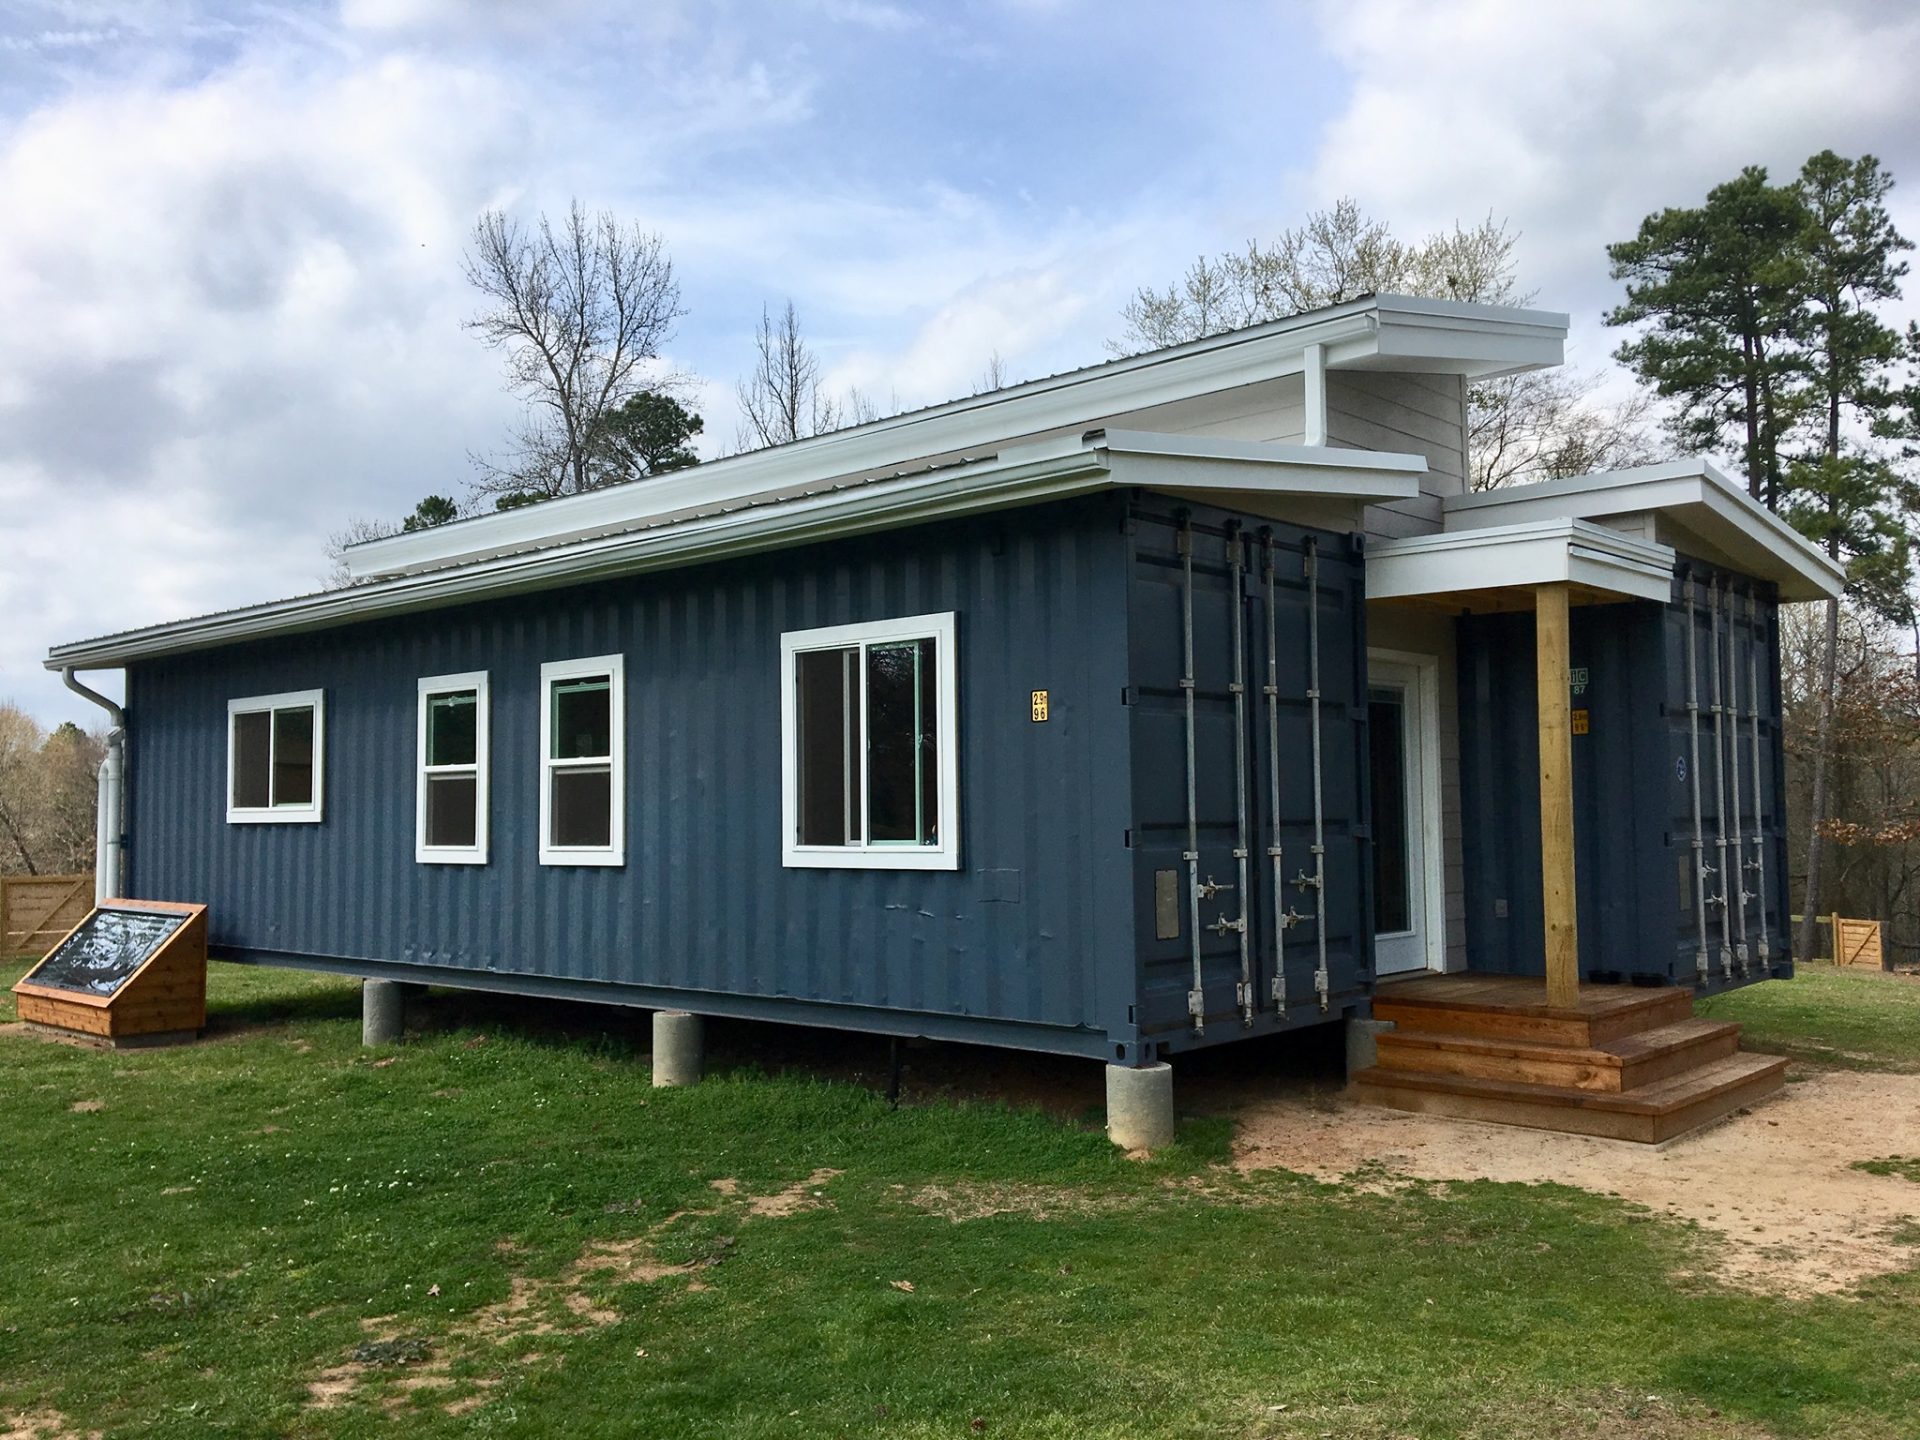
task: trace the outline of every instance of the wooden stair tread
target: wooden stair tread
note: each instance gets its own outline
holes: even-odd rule
[[[1414,980],[1382,983],[1373,1000],[1376,1014],[1385,1008],[1406,1007],[1422,1010],[1489,1010],[1507,1014],[1559,1020],[1591,1019],[1642,1010],[1656,1010],[1674,1003],[1674,996],[1691,993],[1681,987],[1585,986],[1578,1007],[1553,1007],[1545,1002],[1544,982],[1530,982],[1518,977],[1466,976],[1423,976]]]
[[[1670,1078],[1621,1092],[1588,1090],[1518,1081],[1397,1070],[1377,1065],[1354,1073],[1351,1082],[1358,1086],[1408,1089],[1473,1096],[1483,1099],[1521,1101],[1533,1104],[1654,1116],[1664,1115],[1748,1084],[1765,1075],[1785,1072],[1786,1059],[1740,1052]]]
[[[1390,1050],[1403,1046],[1470,1053],[1505,1058],[1616,1067],[1682,1047],[1707,1042],[1739,1031],[1738,1023],[1691,1018],[1590,1045],[1575,1045],[1546,1040],[1528,1040],[1442,1030],[1397,1030],[1381,1033],[1377,1043]]]

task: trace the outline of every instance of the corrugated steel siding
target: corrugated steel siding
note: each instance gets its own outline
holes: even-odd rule
[[[1149,495],[1134,509],[1131,601],[1135,842],[1134,917],[1141,957],[1139,1012],[1142,1027],[1172,1049],[1238,1038],[1247,1033],[1235,1004],[1240,958],[1237,934],[1208,928],[1247,917],[1257,1010],[1254,1030],[1318,1019],[1316,921],[1310,917],[1285,932],[1287,1016],[1276,1016],[1271,995],[1274,909],[1270,859],[1270,752],[1263,688],[1266,682],[1266,606],[1259,537],[1271,530],[1275,545],[1283,907],[1314,916],[1314,891],[1293,881],[1313,868],[1313,776],[1308,644],[1310,600],[1304,557],[1310,536],[1318,544],[1322,749],[1330,1016],[1363,999],[1371,976],[1371,878],[1367,812],[1364,573],[1359,540],[1201,506],[1181,507]],[[1202,901],[1200,927],[1206,1030],[1195,1036],[1189,1015],[1192,921],[1188,902],[1185,705],[1183,689],[1182,565],[1177,543],[1183,516],[1190,520],[1193,537],[1195,728],[1195,782],[1201,879],[1233,887]],[[1249,893],[1243,899],[1234,851],[1237,835],[1232,609],[1238,605],[1243,623]],[[1178,935],[1159,939],[1155,919],[1155,876],[1170,871],[1178,900]],[[1229,556],[1235,545],[1243,552],[1244,586],[1234,593]]]
[[[1587,689],[1572,702],[1589,713],[1589,732],[1574,738],[1576,861],[1582,971],[1593,978],[1696,983],[1697,924],[1692,891],[1692,799],[1686,659],[1687,615],[1678,579],[1671,602],[1577,607],[1573,613],[1571,664],[1587,671]],[[1475,970],[1543,974],[1533,623],[1531,614],[1466,616],[1459,621],[1459,682],[1469,963]],[[1759,619],[1749,624],[1743,599],[1733,627],[1741,716],[1737,761],[1742,834],[1754,833],[1747,657],[1751,646],[1758,661],[1762,813],[1766,874],[1765,959],[1755,873],[1749,872],[1747,908],[1753,979],[1789,966],[1777,610],[1770,588],[1760,585]],[[1702,821],[1711,863],[1717,865],[1718,820],[1707,613],[1700,603],[1695,619],[1701,714]],[[1718,911],[1708,912],[1714,974],[1706,988],[1721,988]],[[1750,580],[1686,560],[1699,583],[1714,574],[1745,592]],[[1723,759],[1731,785],[1735,756]],[[1722,666],[1729,662],[1724,619]]]
[[[209,903],[214,944],[229,951],[427,965],[465,972],[805,1001],[1127,1035],[1132,939],[1127,910],[1127,794],[1110,779],[1127,768],[1125,544],[1116,501],[1102,498],[277,640],[143,665],[131,675],[131,876],[135,893]],[[948,610],[958,612],[963,867],[958,873],[787,869],[781,867],[779,637],[784,631]],[[543,867],[536,862],[539,667],[545,661],[618,652],[627,656],[627,865],[618,869]],[[417,865],[413,858],[416,681],[420,675],[488,670],[492,689],[492,853],[487,867]],[[326,691],[325,823],[318,825],[228,825],[224,818],[226,701],[231,697],[317,687]],[[1036,1030],[1035,1048],[1087,1049],[1091,1040]],[[1029,691],[1051,690],[1052,720],[1030,722]],[[643,991],[608,995],[645,1004]]]

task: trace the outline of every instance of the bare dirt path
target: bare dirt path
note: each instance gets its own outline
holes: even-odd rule
[[[1872,1277],[1920,1263],[1914,1226],[1920,1219],[1920,1183],[1853,1169],[1854,1162],[1892,1156],[1920,1156],[1920,1076],[1801,1069],[1783,1093],[1706,1131],[1659,1149],[1629,1143],[1405,1114],[1302,1091],[1255,1096],[1244,1086],[1223,1086],[1209,1098],[1236,1120],[1235,1164],[1239,1169],[1283,1168],[1332,1180],[1373,1165],[1412,1178],[1567,1184],[1694,1220],[1726,1241],[1719,1279],[1776,1294],[1841,1293]]]

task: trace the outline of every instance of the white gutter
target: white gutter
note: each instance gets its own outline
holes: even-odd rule
[[[125,765],[125,714],[122,707],[78,680],[73,666],[62,667],[61,676],[67,688],[105,709],[112,721],[97,782],[95,893],[97,905],[124,895]]]
[[[667,569],[1120,487],[1235,491],[1271,495],[1334,495],[1362,502],[1415,495],[1426,462],[1419,456],[1118,431],[1095,431],[1014,449],[991,459],[885,479],[838,485],[775,500],[739,504],[638,529],[425,572],[402,574],[338,590],[53,647],[48,667],[110,666],[268,636],[320,629],[364,619]]]
[[[1317,346],[1321,371],[1330,368],[1402,368],[1479,376],[1559,364],[1568,320],[1565,314],[1382,295],[1041,379],[777,447],[712,461],[685,472],[362,543],[345,551],[344,561],[355,580],[421,570],[624,530],[684,511],[798,490],[823,483],[998,452],[1051,435],[1079,433],[1103,420],[1299,373],[1307,367],[1306,351]]]

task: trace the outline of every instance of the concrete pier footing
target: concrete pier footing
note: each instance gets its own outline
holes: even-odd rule
[[[367,978],[363,983],[363,1046],[373,1047],[400,1043],[404,1033],[404,992],[401,983]]]
[[[1152,1151],[1168,1145],[1174,1140],[1175,1120],[1171,1066],[1164,1062],[1136,1067],[1110,1064],[1106,1068],[1107,1132],[1113,1143],[1126,1150]]]
[[[1344,1023],[1346,1059],[1346,1072],[1349,1078],[1357,1071],[1373,1067],[1378,1063],[1378,1035],[1395,1029],[1394,1022],[1350,1017]]]
[[[685,1012],[659,1011],[654,1014],[652,1021],[652,1082],[655,1087],[684,1086],[699,1083],[704,1071],[704,1022],[702,1017]]]

